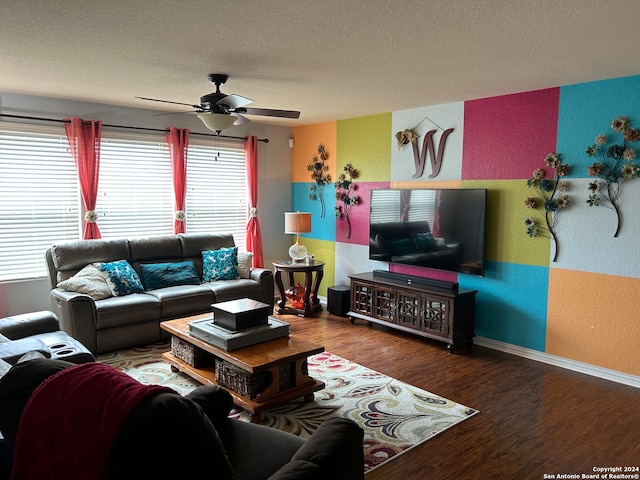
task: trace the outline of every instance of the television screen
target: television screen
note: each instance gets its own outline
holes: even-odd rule
[[[483,276],[484,272],[485,221],[487,189],[377,189],[371,191],[370,206],[370,222],[369,259]]]

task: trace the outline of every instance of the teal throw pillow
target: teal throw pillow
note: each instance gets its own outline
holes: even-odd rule
[[[142,276],[146,289],[150,290],[179,285],[199,285],[201,282],[193,261],[147,264],[141,264],[141,270]]]
[[[99,262],[94,264],[104,277],[113,293],[114,296],[122,296],[134,293],[142,293],[144,289],[138,275],[131,265],[125,260],[110,262]]]
[[[436,241],[434,237],[431,233],[420,233],[418,234],[413,234],[412,239],[416,249],[421,252],[430,252],[434,251],[438,249]]]
[[[218,280],[227,280],[239,278],[239,273],[237,269],[238,262],[237,253],[237,247],[230,247],[228,248],[221,248],[217,250],[208,250],[202,252],[203,260],[203,280],[206,282]]]

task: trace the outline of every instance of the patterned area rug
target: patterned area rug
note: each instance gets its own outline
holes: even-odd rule
[[[364,429],[365,472],[370,471],[460,422],[478,413],[478,411],[402,382],[330,353],[326,352],[308,358],[309,375],[324,382],[326,387],[315,394],[315,401],[306,403],[302,400],[290,403],[264,413],[259,423],[293,433],[306,438],[322,423],[330,417],[339,416],[352,419]],[[185,395],[200,384],[184,374],[172,372],[168,364],[161,360],[161,353],[170,350],[167,342],[99,356],[98,361],[110,364],[146,384],[161,384],[172,388]],[[249,422],[249,413],[235,408],[230,416]]]

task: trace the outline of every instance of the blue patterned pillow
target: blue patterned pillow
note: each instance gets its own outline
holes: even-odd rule
[[[138,275],[131,265],[125,260],[110,262],[99,262],[94,264],[105,278],[114,296],[122,296],[134,293],[142,293],[144,289]]]
[[[147,290],[152,290],[170,286],[181,285],[199,285],[201,282],[193,261],[147,264],[141,264],[141,271],[145,286]]]
[[[235,279],[240,276],[236,267],[238,265],[237,252],[237,247],[231,247],[229,248],[223,248],[216,250],[208,250],[202,252],[203,260],[203,280],[206,282],[217,280],[226,280]]]

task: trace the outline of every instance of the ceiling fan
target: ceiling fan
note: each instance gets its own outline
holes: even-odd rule
[[[235,94],[226,95],[220,91],[220,86],[226,83],[229,77],[225,74],[214,73],[208,75],[209,81],[216,86],[216,91],[200,97],[200,104],[193,104],[164,100],[142,97],[135,97],[139,99],[167,103],[189,106],[193,108],[194,112],[176,112],[180,113],[197,113],[207,128],[218,133],[234,125],[240,125],[251,121],[242,115],[249,115],[266,116],[297,119],[300,115],[299,111],[245,107],[254,100]]]

